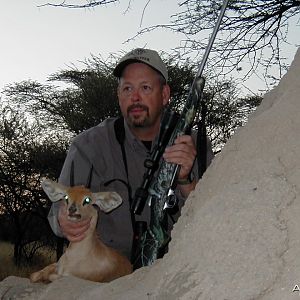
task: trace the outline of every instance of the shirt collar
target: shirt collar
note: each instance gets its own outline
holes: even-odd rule
[[[132,147],[136,147],[136,145],[139,145],[146,149],[145,145],[137,138],[136,137],[131,131],[127,123],[124,118],[124,121],[125,135],[128,142]],[[157,140],[158,136],[157,135],[155,139],[152,143],[152,148],[153,146]]]

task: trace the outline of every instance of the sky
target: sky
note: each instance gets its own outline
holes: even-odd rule
[[[144,7],[147,2],[143,0],[133,1],[132,7],[127,11],[129,1],[122,1],[118,4],[112,4],[105,6],[100,6],[93,9],[72,9],[52,7],[37,7],[47,0],[10,0],[2,3],[0,13],[1,38],[0,57],[0,90],[7,84],[28,79],[44,81],[49,75],[74,63],[81,61],[93,55],[101,55],[105,58],[111,53],[117,53],[123,50],[127,51],[135,47],[145,47],[160,49],[166,49],[177,44],[176,36],[165,32],[156,33],[144,39],[139,38],[130,43],[123,43],[139,30]],[[177,10],[176,0],[154,0],[148,7],[143,20],[142,27],[150,24],[154,13],[156,22],[161,22],[168,20],[169,14]],[[164,7],[169,9],[162,9]]]
[[[130,50],[136,47],[145,47],[167,51],[179,45],[182,36],[165,31],[156,31],[138,38],[125,44],[126,39],[134,36],[141,28],[151,25],[168,22],[170,16],[178,11],[178,2],[174,0],[151,0],[147,6],[148,0],[131,0],[131,7],[128,7],[129,0],[122,0],[118,3],[105,6],[99,6],[92,9],[70,9],[46,6],[38,7],[48,0],[10,0],[2,3],[0,13],[0,25],[2,29],[0,52],[0,91],[5,85],[30,79],[45,83],[48,76],[73,64],[80,67],[80,62],[94,55],[107,58],[110,53],[118,53]],[[248,86],[254,90],[263,83],[252,80]],[[291,61],[295,54],[297,48],[291,47],[289,59]],[[73,0],[72,3],[84,3],[84,1]],[[296,35],[296,31],[292,29],[292,34]],[[61,2],[53,0],[52,4]],[[146,6],[146,10],[143,16],[143,10]]]

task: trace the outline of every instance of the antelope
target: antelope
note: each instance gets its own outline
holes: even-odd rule
[[[63,276],[72,275],[84,279],[99,282],[108,282],[132,272],[132,266],[128,259],[113,249],[105,245],[98,237],[96,231],[96,227],[98,216],[98,212],[92,205],[97,205],[100,209],[106,213],[110,212],[121,204],[122,200],[119,194],[115,192],[104,192],[92,193],[87,187],[79,186],[66,187],[49,179],[44,179],[41,184],[44,191],[52,202],[64,200],[66,204],[68,219],[74,222],[87,219],[91,219],[89,228],[84,239],[78,242],[70,242],[68,247],[57,263],[51,264],[39,271],[35,272],[30,275],[31,282],[42,282],[49,283]]]

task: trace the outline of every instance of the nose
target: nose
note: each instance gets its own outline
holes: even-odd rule
[[[76,206],[73,202],[72,205],[68,208],[70,209],[68,209],[70,214],[74,214],[75,213],[77,209],[76,210]]]
[[[134,102],[139,102],[141,100],[139,90],[138,88],[134,88],[132,91],[131,96],[131,101]]]

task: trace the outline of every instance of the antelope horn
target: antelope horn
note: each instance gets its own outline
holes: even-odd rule
[[[89,174],[88,179],[86,184],[86,188],[90,189],[91,185],[93,170],[93,166],[92,164]]]
[[[73,187],[74,185],[74,162],[73,160],[71,164],[70,175],[70,187]]]

